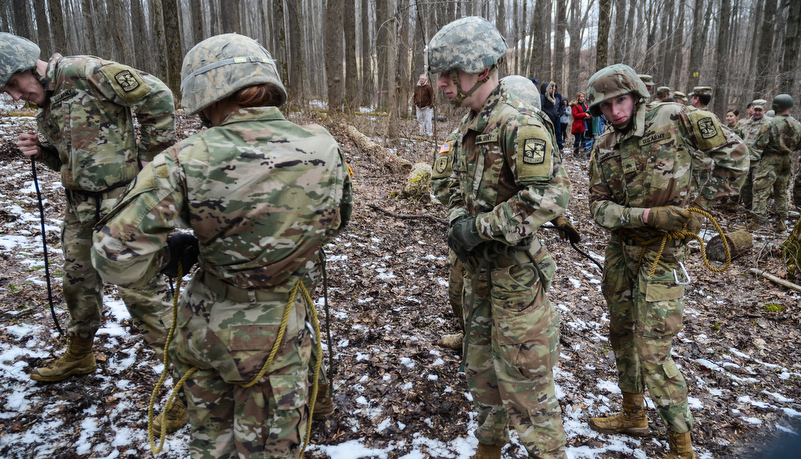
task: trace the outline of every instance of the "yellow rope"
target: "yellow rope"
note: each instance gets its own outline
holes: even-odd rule
[[[317,360],[315,364],[307,425],[307,430],[300,456],[302,457],[309,442],[311,430],[313,411],[317,393],[319,372],[322,362],[322,353],[319,323],[315,308],[309,293],[304,284],[299,280],[291,290],[276,340],[266,361],[257,375],[250,382],[238,384],[244,388],[251,387],[259,381],[267,371],[279,349],[286,331],[289,317],[298,289],[300,289],[311,313],[317,349]],[[182,275],[182,269],[179,263],[177,280],[173,300],[172,324],[166,340],[164,355],[164,368],[161,376],[152,393],[148,409],[148,440],[153,454],[159,454],[162,450],[166,435],[166,414],[171,408],[180,389],[186,381],[198,368],[193,367],[180,379],[167,399],[162,420],[159,446],[156,447],[153,438],[152,426],[153,420],[153,411],[156,397],[162,386],[169,372],[169,361],[168,348],[174,335],[177,319],[177,307]]]
[[[658,236],[648,240],[643,239],[633,232],[626,232],[626,235],[633,237],[636,240],[644,247],[648,246],[660,241],[660,246],[652,267],[649,273],[649,277],[653,277],[667,242],[671,240],[692,238],[696,240],[700,243],[702,259],[706,267],[710,270],[717,273],[721,273],[725,271],[730,267],[731,261],[731,255],[727,239],[722,229],[711,214],[701,209],[690,207],[688,211],[700,214],[710,220],[720,235],[726,255],[726,262],[722,268],[716,268],[711,265],[707,257],[704,242],[698,235],[685,229],[667,232],[660,232]],[[644,249],[640,255],[637,268],[639,272],[646,251]]]

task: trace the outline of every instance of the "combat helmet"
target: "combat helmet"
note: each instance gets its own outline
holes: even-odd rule
[[[16,73],[34,68],[40,55],[40,49],[36,44],[25,38],[8,33],[1,32],[0,35],[0,92],[4,89],[10,78]]]
[[[505,77],[500,80],[500,83],[504,85],[508,91],[515,95],[522,100],[538,109],[541,109],[540,93],[535,84],[529,79],[519,75],[511,75]]]
[[[425,50],[425,67],[429,73],[439,73],[459,69],[469,74],[477,74],[490,67],[494,73],[497,65],[503,60],[508,47],[505,40],[498,30],[484,18],[473,16],[459,19],[446,25],[433,36]],[[455,72],[450,73],[457,87],[458,95],[451,103],[457,106],[488,80],[489,73],[485,79],[478,81],[468,93],[463,92]]]
[[[181,82],[182,104],[188,114],[195,114],[214,103],[224,99],[242,89],[250,86],[267,83],[274,85],[280,90],[281,97],[277,106],[282,106],[288,96],[282,83],[275,63],[268,51],[256,41],[246,36],[231,33],[211,37],[200,42],[189,51],[184,58],[181,73]]]
[[[613,99],[626,94],[633,93],[639,96],[643,101],[650,97],[649,93],[645,85],[632,68],[624,64],[613,64],[602,69],[594,74],[588,81],[587,100],[590,105],[590,110],[593,116],[601,116],[600,106],[601,102]]]
[[[791,95],[787,94],[779,94],[773,99],[771,108],[776,111],[780,111],[792,108],[794,105],[794,101]]]

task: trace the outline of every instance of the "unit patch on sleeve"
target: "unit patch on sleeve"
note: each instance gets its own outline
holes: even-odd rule
[[[547,136],[547,132],[543,128],[536,126],[522,126],[518,129],[517,158],[518,178],[526,178],[549,179],[552,172],[552,146]]]
[[[148,94],[150,90],[139,74],[131,68],[121,64],[114,63],[103,67],[101,71],[104,75],[116,93],[126,102],[130,104],[135,103],[144,96]]]
[[[714,137],[718,134],[714,123],[711,117],[705,117],[697,122],[698,129],[703,139],[709,139]]]
[[[698,145],[701,150],[708,150],[722,146],[726,141],[725,135],[716,117],[712,114],[704,110],[695,110],[688,113],[695,135],[695,139]]]

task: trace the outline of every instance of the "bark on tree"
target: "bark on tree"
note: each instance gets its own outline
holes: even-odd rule
[[[326,13],[325,35],[326,37],[325,43],[326,55],[325,63],[329,112],[333,115],[341,114],[343,109],[344,99],[343,48],[343,25],[342,0],[327,0]]]
[[[373,72],[372,49],[373,42],[370,38],[371,34],[371,24],[376,23],[371,20],[372,14],[369,4],[369,0],[361,0],[361,80],[361,85],[363,100],[363,104],[370,106],[374,105],[374,93],[375,89]]]
[[[390,90],[394,84],[394,76],[395,62],[394,58],[395,48],[394,42],[395,32],[395,21],[391,19],[391,14],[394,10],[394,0],[376,1],[376,26],[377,30],[376,53],[379,59],[378,72],[378,90],[379,94],[378,103],[379,110],[386,111],[389,105]]]
[[[240,0],[225,0],[221,6],[222,33],[241,33],[242,29],[240,18]]]
[[[180,98],[180,70],[183,59],[178,8],[178,4],[176,0],[162,0],[163,16],[163,23],[166,30],[175,31],[166,35],[166,47],[165,52],[167,59],[167,79],[164,81],[173,93],[176,103]]]
[[[566,19],[567,5],[565,1],[556,1],[556,18],[554,46],[554,54],[553,58],[554,64],[553,69],[554,75],[554,80],[558,83],[565,98],[569,98],[571,93],[567,93],[568,88],[565,85],[566,81],[564,77],[565,47]]]
[[[36,38],[33,33],[30,15],[26,0],[12,0],[11,3],[14,16],[14,33],[19,36],[27,38],[35,42]]]
[[[410,23],[410,15],[409,0],[397,0],[396,17],[398,21],[397,30],[397,48],[396,56],[397,68],[395,82],[396,100],[395,111],[398,121],[405,119],[408,115],[408,110],[409,106],[406,101],[410,99],[410,87],[417,82],[417,79],[412,79],[409,71],[410,65],[410,49],[409,45]]]
[[[306,71],[306,61],[307,57],[306,48],[299,19],[303,17],[303,4],[302,0],[288,0],[286,9],[290,38],[291,54],[292,58],[288,59],[289,63],[289,76],[293,89],[293,103],[300,104],[304,104],[307,98]]]
[[[713,112],[718,113],[725,113],[728,107],[728,83],[727,78],[729,34],[728,33],[730,29],[729,21],[731,9],[731,0],[721,0],[720,14],[718,19],[719,25],[716,48],[715,71],[715,92],[716,96],[713,100]]]
[[[608,55],[608,41],[611,18],[611,0],[599,0],[599,12],[598,35],[596,50],[596,65],[595,72],[603,68],[607,65]]]
[[[49,15],[51,23],[51,28],[53,36],[53,53],[58,52],[64,54],[71,54],[67,43],[66,34],[64,23],[64,16],[61,2],[57,0],[50,0],[48,3]],[[84,11],[84,17],[85,31],[90,44],[90,52],[93,48],[96,51],[94,40],[94,30]]]
[[[109,0],[110,17],[111,25],[111,31],[116,47],[119,52],[115,59],[121,62],[128,63],[135,63],[135,58],[131,41],[127,34],[128,26],[128,20],[129,16],[123,9],[123,5],[121,0]]]
[[[33,7],[36,20],[37,34],[37,45],[40,47],[41,55],[50,56],[53,49],[51,41],[50,30],[46,12],[47,11],[46,0],[34,0]],[[52,1],[60,1],[58,0],[49,0]]]
[[[356,51],[357,42],[356,21],[356,0],[344,0],[343,17],[345,45],[345,103],[346,111],[349,115],[360,106],[360,100]]]
[[[614,63],[623,62],[623,58],[625,51],[626,41],[625,43],[626,11],[625,0],[614,0],[615,16],[615,29],[613,45],[613,56],[612,60]]]
[[[764,0],[764,11],[760,27],[761,31],[761,37],[757,53],[756,72],[756,77],[754,89],[754,93],[762,98],[769,99],[773,89],[772,81],[768,81],[774,76],[774,72],[770,65],[771,55],[773,52],[773,39],[775,35],[775,26],[777,6],[776,0]]]
[[[294,79],[290,78],[288,67],[291,61],[290,56],[291,43],[287,42],[285,25],[284,4],[284,0],[275,0],[273,7],[273,12],[275,20],[273,32],[277,42],[272,54],[278,61],[278,70],[282,80],[288,93],[288,103],[294,104]]]
[[[780,88],[780,93],[792,94],[796,79],[799,51],[801,43],[801,2],[797,1],[790,1],[788,9],[788,16],[785,36],[782,63],[781,67]]]
[[[205,38],[203,30],[204,30],[204,18],[202,4],[201,0],[189,0],[190,12],[191,10],[192,23],[190,41],[193,46],[201,41]]]
[[[705,49],[705,31],[702,25],[702,14],[704,10],[704,0],[695,0],[693,19],[692,40],[690,52],[690,59],[688,71],[689,76],[688,89],[698,85],[702,68],[702,60]]]

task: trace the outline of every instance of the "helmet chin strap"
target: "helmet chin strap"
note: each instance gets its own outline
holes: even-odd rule
[[[458,78],[458,73],[455,69],[450,72],[453,81],[457,89],[457,96],[449,102],[456,107],[460,107],[465,99],[469,97],[485,83],[489,80],[492,74],[497,70],[497,66],[493,65],[485,77],[477,81],[475,85],[467,92],[463,91]]]

